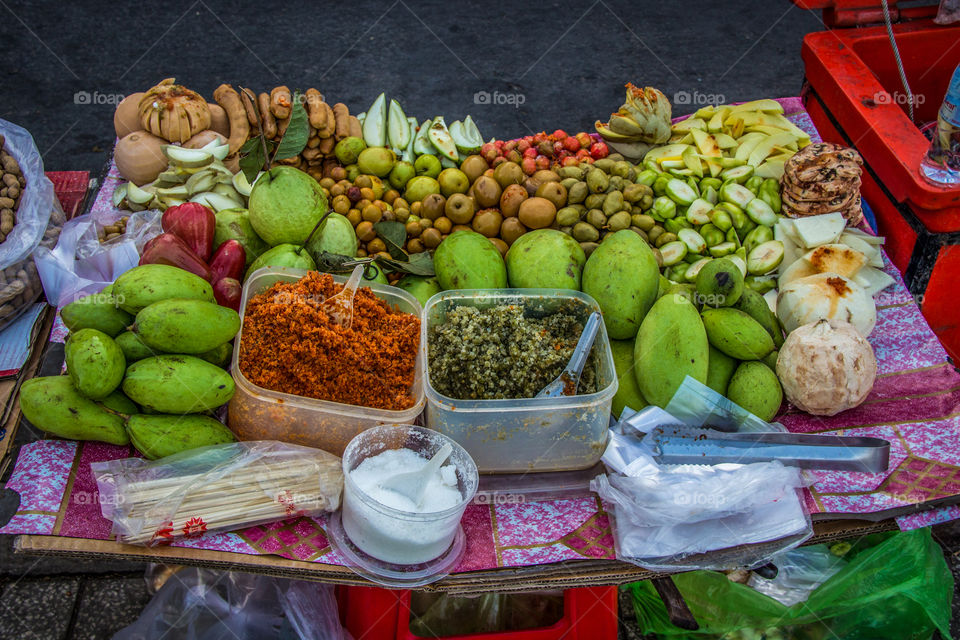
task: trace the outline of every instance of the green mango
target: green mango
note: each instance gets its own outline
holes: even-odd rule
[[[359,245],[359,241],[352,225],[346,217],[337,213],[330,213],[305,247],[316,262],[322,252],[355,257]]]
[[[762,362],[776,374],[776,366],[779,354],[779,350],[775,350],[760,360]]]
[[[125,331],[117,336],[114,340],[123,352],[127,365],[144,358],[156,355],[160,355],[160,352],[146,345],[134,331]]]
[[[117,300],[111,295],[102,293],[88,295],[64,306],[60,312],[63,323],[71,331],[78,331],[82,329],[95,329],[113,337],[123,332],[133,321],[133,315],[117,307]]]
[[[459,230],[448,236],[434,251],[434,267],[439,284],[444,290],[457,289],[494,289],[507,287],[507,279],[506,266],[500,253],[487,237],[473,231]]]
[[[65,345],[65,358],[68,375],[78,391],[89,398],[97,400],[104,398],[114,391],[121,383],[126,367],[124,352],[109,335],[95,329],[82,329],[70,335]]]
[[[316,264],[307,250],[297,245],[289,244],[280,244],[263,253],[248,267],[245,278],[249,278],[252,273],[264,267],[284,267],[307,270],[316,270]]]
[[[705,384],[708,377],[709,345],[703,323],[695,306],[683,295],[668,293],[656,301],[641,323],[635,342],[635,373],[640,391],[648,402],[662,408],[666,406],[687,375]]]
[[[597,301],[602,311],[608,334],[611,339],[630,339],[635,336],[642,321],[656,299],[660,284],[658,263],[650,247],[639,235],[628,229],[606,235],[602,244],[591,254],[584,267],[582,277],[582,290]]]
[[[416,298],[420,302],[421,306],[425,306],[427,301],[434,295],[441,292],[442,290],[435,276],[418,276],[409,274],[402,277],[396,284],[397,287],[405,290]]]
[[[128,416],[139,413],[140,411],[139,407],[131,400],[119,389],[117,389],[109,395],[98,402],[107,408]]]
[[[665,295],[673,284],[667,277],[661,274],[659,277],[658,284],[657,299]]]
[[[197,413],[214,409],[228,402],[234,393],[234,382],[229,374],[215,365],[193,356],[185,355],[162,355],[143,359],[128,367],[122,386],[125,394],[136,403],[157,412],[178,414]]]
[[[746,313],[763,326],[773,339],[774,345],[778,350],[784,344],[783,332],[777,317],[770,308],[763,295],[749,288],[745,288],[739,300],[733,306],[737,309]]]
[[[259,256],[271,247],[256,233],[250,223],[248,210],[240,208],[222,209],[216,213],[216,222],[214,236],[214,250],[228,240],[232,239],[236,240],[243,246],[245,251],[246,265],[248,266]]]
[[[137,314],[133,330],[148,347],[164,352],[195,355],[205,353],[232,339],[240,329],[240,318],[238,313],[232,309],[211,302],[185,299],[170,299],[154,303]]]
[[[191,273],[173,266],[158,264],[148,264],[135,267],[122,274],[114,283],[114,296],[122,309],[134,315],[154,302],[174,298],[203,300],[214,303],[213,289],[209,282]]]
[[[149,460],[153,460],[200,447],[235,442],[236,438],[227,427],[212,417],[201,415],[176,415],[156,414],[154,415],[133,415],[127,422],[127,430],[131,443],[135,448]]]
[[[721,395],[726,395],[727,387],[732,376],[738,366],[739,361],[725,354],[714,347],[710,345],[709,350],[708,372],[707,375],[706,385]]]
[[[639,388],[635,371],[634,342],[629,340],[611,340],[610,344],[618,382],[618,389],[612,400],[612,414],[618,418],[625,407],[638,411],[647,406],[648,404]]]
[[[99,403],[83,396],[75,387],[68,376],[50,376],[29,379],[23,382],[20,392],[20,405],[23,415],[36,427],[55,436],[76,440],[93,440],[118,445],[128,445],[129,440],[124,424],[124,417],[107,410]]]
[[[782,388],[776,375],[764,362],[754,361],[747,361],[740,364],[733,375],[728,386],[726,395],[731,401],[767,422],[771,421],[776,415],[782,402]]]
[[[542,288],[579,290],[581,285],[581,275],[586,259],[585,252],[577,241],[571,236],[555,229],[544,228],[535,230],[522,235],[511,246],[506,256],[506,265],[508,280],[511,287],[518,288]]]
[[[233,350],[233,346],[232,342],[226,342],[211,350],[201,354],[198,357],[221,368],[227,368],[231,361]]]
[[[765,328],[748,314],[732,307],[703,309],[702,319],[710,344],[727,355],[740,360],[759,360],[774,350],[774,341]]]

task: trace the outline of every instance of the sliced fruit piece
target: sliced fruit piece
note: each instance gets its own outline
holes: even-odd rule
[[[784,160],[768,160],[756,168],[755,175],[765,178],[773,178],[778,180],[783,176],[784,170]]]
[[[716,108],[716,113],[712,116],[707,125],[707,130],[712,133],[716,133],[722,131],[726,117],[730,113],[730,108],[726,106]]]
[[[885,272],[872,267],[865,267],[859,271],[853,279],[857,284],[861,285],[868,294],[874,296],[887,287],[895,283],[895,279]]]
[[[721,187],[719,191],[719,196],[721,200],[735,204],[741,208],[745,207],[751,200],[755,199],[754,194],[743,186],[734,182],[725,182]]]
[[[454,162],[458,162],[459,158],[456,146],[445,123],[443,116],[436,116],[433,120],[428,129],[428,136],[431,143],[441,157],[445,157]]]
[[[212,163],[215,159],[213,154],[209,151],[202,149],[188,149],[173,145],[164,145],[162,148],[164,153],[170,161],[184,168],[199,168],[204,167]]]
[[[697,147],[702,155],[710,157],[722,157],[722,152],[715,138],[707,132],[694,128],[691,132],[694,138]]]
[[[772,135],[757,145],[751,153],[747,163],[757,168],[771,153],[775,146],[786,144],[786,143],[796,141],[794,134],[790,132],[782,132],[775,135]]]
[[[834,243],[845,229],[845,220],[842,214],[838,212],[832,213],[793,219],[792,224],[795,231],[795,235],[800,244],[807,248],[813,248],[821,245]]]
[[[698,117],[693,117],[674,123],[671,127],[671,132],[689,132],[693,129],[706,129],[706,121]]]
[[[783,113],[783,106],[778,102],[771,99],[761,99],[731,106],[731,113],[755,111],[762,111],[772,113]]]
[[[456,121],[449,126],[449,131],[459,153],[463,155],[470,155],[479,152],[482,145],[482,138],[479,137],[479,132],[476,132],[476,138],[467,133],[467,127],[465,122]]]
[[[659,249],[662,258],[663,266],[667,267],[672,266],[681,262],[687,254],[688,250],[687,244],[679,240],[675,240],[662,245]]]
[[[187,192],[183,196],[196,194],[212,190],[219,180],[219,176],[215,171],[204,171],[192,175],[186,182],[184,186]]]
[[[844,244],[825,244],[811,250],[803,256],[802,260],[809,264],[815,273],[831,272],[848,278],[852,277],[868,263],[866,255]]]
[[[607,140],[606,143],[612,150],[623,155],[627,159],[636,162],[643,158],[646,153],[650,150],[651,145],[643,142],[616,142]]]
[[[754,173],[754,167],[747,165],[743,165],[725,169],[720,173],[720,178],[725,181],[731,181],[742,184],[748,180]]]
[[[685,150],[691,146],[687,144],[669,144],[653,148],[645,154],[643,160],[645,166],[650,160],[659,164],[662,160],[668,158],[681,160]]]
[[[687,206],[694,202],[698,197],[697,192],[692,187],[682,180],[676,179],[672,179],[667,182],[665,189],[666,195],[679,204],[683,206]]]
[[[679,240],[687,246],[689,253],[697,254],[701,254],[707,250],[707,246],[706,242],[700,234],[693,229],[683,228],[685,229],[680,229],[677,235]]]
[[[781,263],[780,270],[782,274],[787,268],[800,258],[802,253],[793,239],[786,231],[787,227],[784,223],[786,219],[781,219],[773,228],[774,234],[774,239],[781,241],[784,246],[784,258]]]
[[[708,200],[701,198],[696,198],[689,206],[686,212],[686,219],[692,224],[699,226],[710,222],[709,213],[713,206]]]
[[[127,187],[125,196],[127,201],[135,204],[144,205],[150,202],[154,197],[156,193],[136,186],[133,182],[127,183]]]
[[[241,171],[233,175],[232,183],[236,190],[245,197],[249,197],[253,185],[250,184],[247,180],[244,173]],[[264,173],[260,171],[254,181],[254,185],[257,179]]]
[[[237,208],[244,208],[244,203],[214,192],[207,192],[194,195],[189,202],[196,202],[205,205],[218,212],[224,209]]]
[[[609,124],[597,120],[595,123],[595,129],[605,140],[627,142],[636,141],[637,137],[636,135],[626,135],[618,133],[609,128]]]
[[[428,119],[421,123],[414,141],[414,151],[417,156],[424,155],[431,155],[435,153],[435,151],[429,139],[429,130],[432,120]]]
[[[362,127],[363,138],[367,146],[385,147],[387,143],[387,105],[385,93],[381,93],[374,101],[366,112],[366,115]]]
[[[734,253],[737,249],[737,246],[732,242],[727,241],[716,245],[708,249],[709,253],[715,258],[724,257]]]
[[[684,277],[687,282],[694,282],[701,269],[713,259],[709,257],[705,257],[691,264],[686,270],[684,274]]]
[[[708,105],[697,110],[693,115],[694,119],[695,118],[703,119],[705,121],[710,119],[716,112],[717,107],[710,105]]]
[[[744,135],[737,139],[738,145],[737,150],[734,154],[734,157],[745,162],[749,159],[750,155],[756,146],[767,137],[764,133],[752,132]]]
[[[158,188],[156,194],[162,200],[166,198],[185,199],[189,198],[191,194],[187,185],[177,185],[169,188]]]
[[[126,197],[127,189],[129,183],[120,183],[114,190],[112,197],[112,203],[115,208],[119,208]]]
[[[782,243],[776,240],[770,240],[759,245],[752,249],[749,254],[746,262],[748,274],[755,275],[762,275],[773,272],[782,262],[784,255],[784,248]]]
[[[478,153],[483,144],[483,137],[478,128],[471,115],[468,114],[463,121],[463,131],[469,143],[469,153]]]
[[[407,118],[398,100],[392,99],[389,104],[387,131],[387,135],[390,147],[398,154],[402,153],[408,145],[410,133]]]
[[[715,132],[713,135],[717,142],[719,148],[724,150],[738,147],[738,141],[728,134],[720,132]]]
[[[419,127],[416,118],[408,117],[407,120],[407,124],[409,132],[409,139],[407,147],[403,150],[402,159],[413,164],[416,158],[415,147],[415,142]]]
[[[770,227],[774,226],[777,222],[778,216],[773,210],[767,202],[759,198],[754,198],[749,201],[744,209],[745,212],[751,220],[759,225]]]
[[[844,244],[864,254],[867,259],[867,263],[871,266],[882,269],[884,265],[881,251],[878,247],[867,242],[857,235],[850,234],[849,230],[840,235],[839,242]]]
[[[683,152],[682,157],[683,161],[686,167],[690,169],[698,178],[703,176],[703,167],[696,149],[697,148],[689,147]]]

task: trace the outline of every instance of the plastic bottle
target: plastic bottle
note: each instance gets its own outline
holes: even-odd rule
[[[921,172],[928,181],[939,186],[960,186],[960,65],[953,74],[938,114],[938,124],[930,146],[921,165]]]

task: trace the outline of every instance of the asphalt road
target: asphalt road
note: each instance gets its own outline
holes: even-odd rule
[[[443,113],[449,121],[472,114],[485,136],[512,137],[561,127],[569,132],[588,130],[622,103],[625,82],[658,87],[674,102],[674,113],[687,113],[706,103],[797,95],[804,75],[799,46],[805,33],[824,29],[817,14],[800,10],[784,0],[765,2],[632,2],[628,0],[552,1],[529,6],[516,2],[418,2],[282,3],[171,1],[160,3],[0,1],[0,57],[5,63],[5,81],[0,85],[0,116],[32,131],[48,169],[99,171],[107,160],[114,140],[112,117],[114,106],[123,95],[144,89],[169,76],[209,97],[222,81],[262,90],[285,84],[292,88],[318,88],[330,102],[344,102],[355,112],[363,111],[381,91],[400,101],[408,113],[422,119]],[[142,564],[33,558],[12,555],[10,537],[0,537],[0,639],[106,638],[135,619],[148,599]],[[935,529],[956,570],[957,528],[949,525]],[[622,610],[622,637],[639,638],[629,608]],[[0,522],[10,513],[9,496],[2,496]]]

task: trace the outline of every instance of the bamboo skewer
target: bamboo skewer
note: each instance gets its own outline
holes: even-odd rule
[[[338,508],[342,488],[342,473],[338,458],[319,452],[305,459],[302,454],[265,456],[243,466],[241,457],[235,467],[224,472],[222,465],[225,461],[214,459],[209,472],[196,472],[195,468],[181,476],[154,478],[155,466],[136,468],[127,475],[121,472],[110,479],[116,491],[118,502],[114,515],[122,542],[137,544],[169,542],[176,538],[212,531],[227,531],[299,515],[315,515]],[[212,481],[207,478],[218,473],[223,475]],[[175,474],[177,467],[168,467]]]

